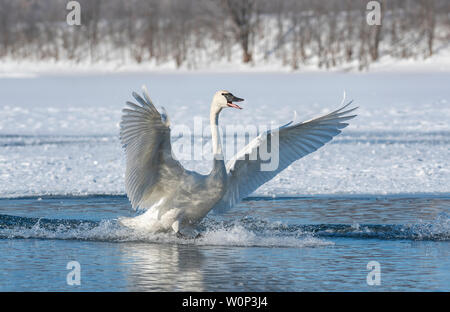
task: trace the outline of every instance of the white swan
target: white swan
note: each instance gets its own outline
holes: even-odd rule
[[[126,192],[133,208],[146,211],[137,217],[119,219],[120,223],[128,227],[155,232],[160,231],[173,231],[178,234],[189,236],[196,236],[195,226],[213,209],[221,210],[232,207],[263,184],[271,179],[292,163],[306,155],[315,151],[341,132],[348,124],[344,122],[357,115],[348,115],[358,107],[347,109],[351,102],[337,110],[315,119],[295,124],[289,123],[274,130],[264,132],[251,141],[246,147],[225,164],[218,132],[218,118],[223,108],[242,108],[233,102],[244,101],[227,91],[216,91],[211,104],[210,119],[214,160],[210,174],[204,175],[185,169],[172,155],[169,120],[165,110],[158,112],[149,97],[147,90],[143,86],[143,98],[133,91],[133,96],[140,105],[129,102],[123,112],[120,135],[126,152],[126,175],[125,180]],[[278,167],[271,171],[260,170],[263,162],[257,150],[264,144],[270,145],[274,134],[278,134],[279,148],[279,158]],[[252,153],[256,153],[256,157],[248,159]]]

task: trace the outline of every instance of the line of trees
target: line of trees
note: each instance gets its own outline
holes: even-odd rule
[[[379,0],[381,7],[381,25],[367,25],[367,0],[332,0],[328,1],[304,0],[79,0],[81,7],[81,26],[69,26],[66,22],[68,0],[0,0],[0,58],[36,60],[104,61],[141,62],[151,61],[160,64],[173,61],[177,67],[184,66],[191,68],[215,62],[243,62],[256,66],[265,62],[277,61],[294,69],[307,65],[329,68],[348,64],[363,69],[386,54],[396,58],[425,58],[431,56],[440,49],[447,49],[450,36],[450,5],[448,0],[401,0],[395,1]]]

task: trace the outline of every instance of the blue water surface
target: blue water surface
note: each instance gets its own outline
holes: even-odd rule
[[[400,196],[327,196],[280,198],[249,198],[224,215],[209,215],[201,225],[202,238],[194,239],[181,239],[168,234],[148,235],[121,228],[115,221],[117,217],[131,215],[130,206],[125,196],[53,197],[30,197],[0,200],[0,291],[446,291],[450,290],[449,232],[450,196],[418,194]],[[71,271],[66,268],[69,261],[80,262],[81,285],[67,285],[67,274]],[[368,285],[367,276],[372,271],[366,267],[370,261],[378,261],[380,268],[380,285]]]

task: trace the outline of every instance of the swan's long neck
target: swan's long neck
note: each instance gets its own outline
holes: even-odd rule
[[[211,106],[210,117],[210,123],[212,139],[213,151],[213,166],[212,170],[209,175],[208,180],[208,186],[210,190],[210,196],[211,200],[215,203],[221,199],[226,192],[227,178],[227,173],[225,165],[221,142],[219,135],[219,129],[218,125],[219,115],[222,109],[218,105],[214,105],[214,101]],[[205,214],[210,210],[208,209]]]
[[[210,195],[213,200],[216,201],[220,200],[223,196],[226,190],[227,178],[227,174],[224,160],[224,156],[222,150],[221,141],[219,135],[219,129],[218,124],[219,116],[221,109],[218,109],[213,106],[210,113],[210,123],[212,139],[213,151],[213,167],[211,172],[209,175],[209,186],[211,191]],[[210,210],[208,209],[205,214]]]
[[[213,149],[213,155],[215,160],[224,160],[223,155],[221,143],[219,136],[219,132],[218,123],[220,111],[214,110],[216,109],[211,109],[210,116],[210,123],[212,139]]]

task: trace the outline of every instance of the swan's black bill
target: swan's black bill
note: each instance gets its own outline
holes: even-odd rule
[[[227,105],[230,107],[237,108],[237,109],[241,109],[243,108],[238,105],[233,103],[234,102],[239,102],[244,101],[244,99],[237,97],[230,93],[225,93],[227,94],[222,94],[226,97],[227,101]]]

